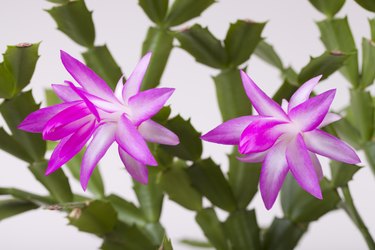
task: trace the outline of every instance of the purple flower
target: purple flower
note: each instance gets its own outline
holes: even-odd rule
[[[308,97],[322,76],[315,77],[308,81],[299,88],[290,99],[289,103],[285,100],[279,105],[262,91],[245,72],[241,71],[241,76],[246,93],[258,114],[253,116],[242,116],[225,122],[203,136],[202,139],[211,142],[230,145],[238,145],[239,151],[243,156],[238,159],[245,162],[262,162],[262,167],[260,175],[260,189],[262,198],[267,209],[272,208],[286,176],[289,170],[300,186],[315,197],[322,199],[319,181],[323,176],[322,169],[316,154],[324,156],[334,160],[352,164],[360,163],[360,160],[352,148],[337,138],[321,130],[320,128],[340,119],[338,115],[328,112],[336,91],[330,90],[311,98]]]
[[[157,162],[151,153],[146,142],[150,142],[171,145],[179,144],[179,139],[174,133],[150,119],[162,108],[174,91],[172,88],[155,88],[140,92],[141,83],[150,61],[151,53],[145,54],[124,85],[122,76],[113,92],[109,87],[95,72],[65,52],[61,50],[61,60],[66,69],[81,87],[77,87],[67,80],[65,85],[52,85],[53,89],[63,103],[41,109],[28,115],[18,127],[22,130],[35,133],[42,133],[44,140],[60,141],[52,154],[46,172],[47,176],[58,169],[80,151],[87,143],[91,139],[84,154],[81,167],[80,179],[82,187],[86,190],[89,179],[95,167],[111,145],[116,142],[118,146],[119,155],[127,170],[134,179],[144,184],[148,182],[148,171],[146,165],[156,166]]]

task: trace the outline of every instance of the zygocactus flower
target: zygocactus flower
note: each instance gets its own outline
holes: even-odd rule
[[[239,152],[245,155],[238,159],[245,162],[262,162],[260,177],[260,192],[266,208],[270,209],[273,205],[289,170],[300,186],[318,199],[322,199],[319,181],[323,176],[322,169],[316,154],[324,156],[334,160],[352,164],[360,163],[360,160],[352,148],[337,138],[321,130],[320,128],[340,119],[338,115],[328,112],[335,95],[334,88],[309,99],[312,90],[320,80],[321,76],[313,78],[305,83],[294,93],[289,102],[284,99],[281,106],[264,93],[245,72],[241,71],[242,82],[246,93],[258,115],[238,117],[225,122],[203,136],[202,139],[211,142],[230,145],[238,145]]]
[[[86,190],[89,179],[95,167],[111,145],[116,142],[118,146],[119,155],[127,170],[134,179],[144,184],[148,182],[148,171],[146,165],[153,166],[158,164],[149,149],[146,142],[150,142],[171,145],[179,144],[179,139],[173,132],[149,119],[158,112],[175,90],[171,88],[155,88],[140,92],[140,87],[151,57],[151,53],[146,54],[140,61],[124,85],[122,76],[113,92],[110,88],[96,73],[82,63],[65,52],[61,50],[61,60],[66,69],[81,87],[77,87],[69,81],[65,81],[66,85],[51,85],[54,91],[63,103],[41,109],[28,115],[18,128],[22,130],[35,133],[42,133],[44,140],[60,141],[52,154],[46,172],[47,176],[58,169],[80,151],[87,143],[91,139],[84,154],[81,166],[80,179],[82,187]]]

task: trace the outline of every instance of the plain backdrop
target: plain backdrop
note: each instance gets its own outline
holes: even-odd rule
[[[191,21],[189,25],[197,22],[208,26],[217,37],[223,38],[230,23],[240,19],[249,19],[257,21],[268,21],[263,36],[274,46],[286,65],[292,65],[298,72],[308,61],[310,56],[318,56],[324,51],[315,22],[325,18],[312,7],[307,0],[260,1],[252,0],[219,0],[200,17]],[[0,48],[1,54],[6,50],[6,46],[23,42],[42,42],[40,46],[40,58],[30,85],[37,100],[43,102],[43,90],[53,83],[61,83],[66,79],[71,79],[61,64],[58,50],[62,49],[79,58],[84,49],[73,42],[56,28],[54,21],[44,10],[53,6],[44,0],[0,0]],[[205,132],[219,124],[221,120],[216,101],[214,85],[211,78],[217,71],[195,62],[191,56],[177,47],[171,54],[161,85],[178,89],[170,100],[174,114],[180,113],[184,118],[191,118],[193,124],[200,132]],[[100,239],[88,234],[80,232],[74,227],[68,226],[63,214],[55,211],[35,210],[0,222],[0,249],[60,250],[65,249],[98,249],[101,243]],[[141,45],[150,22],[138,5],[136,0],[87,0],[88,9],[92,10],[96,29],[96,46],[106,43],[118,63],[128,76],[140,57]],[[305,250],[322,249],[367,249],[364,241],[358,231],[343,211],[337,211],[328,214],[310,225],[308,232],[300,242],[297,249]],[[204,239],[202,234],[194,219],[195,214],[182,208],[166,198],[161,221],[165,226],[176,248],[184,250],[192,248],[179,244],[179,239],[186,238]],[[357,206],[372,234],[375,235],[375,179],[367,165],[354,178],[350,185]],[[0,151],[0,187],[11,186],[46,195],[45,190],[33,177],[26,168],[26,164]],[[108,193],[115,193],[135,202],[130,176],[125,172],[116,152],[113,147],[102,161],[100,167]],[[277,71],[254,56],[249,63],[248,72],[269,95],[273,94],[280,85],[281,80]],[[370,37],[367,18],[374,15],[360,8],[354,1],[348,0],[338,16],[348,16],[357,44],[359,44],[362,36]],[[347,103],[349,84],[337,73],[317,87],[319,92],[332,88],[337,88],[337,96],[332,107],[337,110]],[[271,211],[266,210],[258,194],[249,206],[256,209],[257,219],[261,226],[268,226],[274,216],[282,216],[278,201]],[[204,157],[211,156],[226,172],[228,147],[204,143]],[[76,181],[70,180],[75,191],[82,192]],[[323,160],[325,174],[329,176],[327,161]],[[224,217],[225,213],[219,211],[220,216]]]

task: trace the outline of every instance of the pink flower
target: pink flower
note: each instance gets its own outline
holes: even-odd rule
[[[81,166],[80,180],[82,187],[86,190],[89,179],[95,167],[111,145],[116,142],[118,146],[119,155],[127,170],[133,178],[144,184],[148,182],[148,171],[146,165],[156,166],[157,162],[151,153],[146,142],[150,142],[171,145],[179,144],[179,139],[174,133],[150,119],[158,112],[173,93],[175,89],[167,88],[156,88],[140,92],[140,87],[151,57],[151,53],[146,54],[138,64],[133,72],[125,83],[120,79],[114,92],[110,88],[95,72],[65,52],[61,50],[61,59],[66,69],[81,87],[77,87],[67,80],[65,85],[52,85],[53,89],[63,103],[41,109],[28,115],[18,128],[22,130],[35,133],[42,133],[44,140],[60,141],[52,154],[46,172],[47,176],[58,169],[80,151],[87,143],[91,139],[84,154]]]
[[[289,103],[285,100],[279,105],[262,91],[245,72],[241,71],[241,76],[246,93],[259,115],[238,117],[225,122],[203,136],[202,139],[211,142],[232,145],[238,145],[239,152],[245,155],[238,159],[245,162],[262,162],[262,167],[260,175],[260,190],[265,206],[269,210],[273,205],[289,170],[300,186],[315,197],[322,199],[319,181],[323,176],[322,169],[316,154],[324,156],[334,160],[352,164],[360,163],[360,160],[352,148],[337,138],[321,130],[320,128],[340,119],[338,115],[328,112],[334,98],[335,92],[334,88],[309,99],[310,94],[322,76],[314,77],[300,87],[291,98]]]

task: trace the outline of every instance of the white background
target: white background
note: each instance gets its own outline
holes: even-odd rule
[[[209,26],[211,31],[218,37],[223,38],[230,23],[240,18],[268,22],[263,34],[279,53],[286,64],[290,64],[298,70],[308,62],[310,55],[317,56],[324,50],[319,39],[319,32],[314,22],[324,18],[305,0],[262,1],[248,0],[222,0],[208,9],[202,16],[189,24],[196,22]],[[59,61],[59,50],[62,49],[79,58],[84,49],[74,43],[62,33],[56,30],[54,21],[43,9],[48,9],[53,5],[41,0],[0,0],[0,52],[4,52],[7,44],[16,44],[20,42],[42,42],[40,48],[40,57],[31,85],[37,100],[43,101],[43,90],[53,83],[61,83],[65,79],[71,79]],[[170,101],[174,113],[181,113],[184,118],[191,117],[193,125],[200,131],[205,132],[221,122],[216,102],[214,87],[211,76],[218,73],[214,70],[196,63],[192,57],[176,47],[172,53],[161,85],[178,88]],[[89,234],[78,232],[76,228],[68,226],[63,214],[54,211],[36,210],[0,222],[0,249],[98,249],[101,243],[99,239]],[[142,42],[150,23],[135,0],[87,0],[88,9],[95,11],[93,16],[96,28],[96,45],[106,43],[123,71],[128,75],[139,59]],[[342,211],[336,211],[311,224],[308,234],[304,236],[297,249],[367,249],[364,241],[355,227]],[[194,213],[183,209],[166,199],[162,216],[162,221],[174,243],[176,249],[191,249],[178,243],[182,237],[203,239],[202,233],[194,221]],[[375,236],[375,186],[374,177],[367,166],[355,176],[350,185],[356,203],[371,232]],[[12,186],[46,195],[44,188],[36,181],[26,168],[24,163],[0,151],[0,187]],[[101,162],[101,169],[108,193],[115,193],[135,201],[130,178],[123,168],[116,154],[116,150],[112,149]],[[281,82],[277,71],[254,57],[250,61],[248,72],[268,94],[274,94]],[[373,16],[355,4],[353,0],[348,0],[338,16],[348,15],[358,45],[362,36],[370,37],[366,18]],[[344,106],[348,99],[348,83],[337,73],[319,86],[319,91],[336,88],[338,92],[333,106],[337,109]],[[265,209],[258,194],[249,207],[255,207],[259,224],[266,227],[276,215],[282,215],[278,202],[270,212]],[[223,169],[227,169],[226,155],[228,147],[204,143],[204,157],[212,156],[217,163],[222,163]],[[79,185],[71,180],[74,190],[81,192]],[[325,174],[330,175],[325,160]]]

